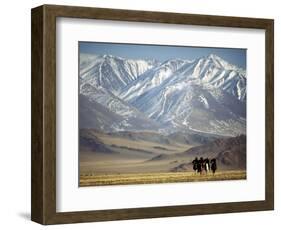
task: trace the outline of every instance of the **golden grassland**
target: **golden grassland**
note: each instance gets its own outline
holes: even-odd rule
[[[80,181],[79,186],[92,186],[113,185],[117,185],[140,184],[164,183],[185,182],[207,181],[226,180],[239,180],[246,179],[246,171],[242,170],[236,170],[234,171],[219,171],[214,174],[210,173],[200,175],[193,172],[174,172],[152,173],[125,174],[110,174],[104,175],[82,174],[80,176]]]

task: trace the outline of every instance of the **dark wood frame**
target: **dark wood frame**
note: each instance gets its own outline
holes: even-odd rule
[[[32,156],[31,161],[32,165],[31,208],[31,220],[43,224],[55,224],[98,221],[164,217],[205,214],[268,210],[274,210],[274,72],[274,21],[270,19],[265,19],[230,17],[186,14],[155,12],[136,11],[96,8],[64,6],[48,5],[43,5],[32,10],[32,133]],[[93,211],[66,212],[60,213],[56,212],[56,21],[56,17],[64,17],[96,19],[130,21],[137,22],[164,23],[196,25],[265,29],[265,40],[266,52],[265,58],[266,70],[265,74],[266,78],[266,157],[265,166],[266,172],[265,201],[258,201],[189,205],[156,207]]]

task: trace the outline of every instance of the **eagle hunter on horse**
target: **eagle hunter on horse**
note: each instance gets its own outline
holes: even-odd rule
[[[201,156],[199,160],[197,156],[192,162],[193,166],[193,169],[197,175],[198,172],[201,175],[204,171],[206,175],[211,169],[213,174],[214,175],[217,169],[216,159],[215,158],[211,159],[211,162],[208,157],[204,159]]]

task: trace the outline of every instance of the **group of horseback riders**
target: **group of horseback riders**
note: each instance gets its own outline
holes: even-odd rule
[[[207,173],[211,170],[213,174],[214,175],[217,169],[216,159],[214,158],[210,160],[207,158],[203,159],[201,156],[199,160],[197,157],[192,161],[193,167],[193,171],[194,169],[195,173],[200,173],[200,176],[203,172]]]

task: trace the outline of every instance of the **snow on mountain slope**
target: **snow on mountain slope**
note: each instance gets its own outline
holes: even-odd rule
[[[145,78],[142,76],[130,85],[126,93],[120,94],[122,98],[141,111],[146,114],[152,119],[164,124],[172,129],[177,129],[182,128],[209,133],[214,133],[231,136],[247,132],[245,119],[246,115],[246,105],[245,101],[246,93],[246,79],[243,75],[243,71],[213,55],[193,61],[183,62],[171,73],[170,68],[167,76],[159,81],[159,76],[163,76],[167,71],[159,66],[157,71],[151,70],[147,72]],[[150,84],[155,81],[159,84]],[[242,87],[236,87],[237,85]]]
[[[172,60],[169,60],[154,68],[148,71],[137,79],[137,81],[135,81],[128,85],[119,96],[121,97],[119,98],[125,98],[127,101],[137,97],[153,88],[158,86],[164,82],[168,78],[173,76],[176,70],[177,70],[186,63],[189,63],[189,61],[185,61],[180,59],[176,59]]]
[[[122,130],[131,129],[146,129],[150,126],[153,129],[158,129],[165,127],[165,131],[171,132],[181,130],[191,130],[208,133],[231,136],[246,132],[246,72],[215,55],[211,55],[191,61],[178,59],[167,60],[161,64],[155,61],[137,60],[129,60],[108,55],[100,56],[80,54],[80,93],[87,97],[91,101],[97,102],[113,113],[125,119]],[[137,119],[135,128],[131,119]],[[140,123],[146,123],[142,126]]]
[[[209,55],[208,57],[204,57],[198,60],[194,68],[192,75],[195,78],[199,78],[203,84],[209,84],[213,86],[224,90],[233,95],[243,102],[246,98],[246,72],[243,70],[233,65],[228,63],[219,57],[215,55]]]
[[[126,101],[131,101],[148,91],[162,84],[164,85],[161,87],[166,87],[167,84],[171,85],[181,82],[191,81],[196,82],[199,84],[212,86],[223,90],[231,94],[242,101],[246,101],[246,75],[245,71],[235,66],[228,63],[217,56],[213,55],[209,55],[208,57],[204,57],[193,61],[177,60],[169,60],[169,62],[165,62],[159,66],[146,72],[135,81],[131,82],[123,91],[119,96]]]
[[[150,119],[144,114],[140,112],[135,108],[128,104],[101,87],[97,88],[89,84],[86,84],[81,87],[80,91],[81,93],[79,97],[80,100],[79,111],[81,119],[80,124],[85,128],[94,128],[99,130],[108,131],[138,130],[157,130],[161,128],[161,125],[154,121]],[[111,118],[111,120],[107,118]]]
[[[213,95],[219,95],[216,88],[214,93],[211,89],[207,89],[199,85],[188,82],[184,83],[178,83],[174,85],[161,88],[161,86],[150,91],[130,103],[135,107],[147,115],[152,119],[164,124],[164,126],[174,130],[179,129],[191,130],[208,133],[212,133],[222,135],[231,136],[247,132],[246,131],[245,112],[245,104],[236,99],[234,96],[220,90],[220,97],[218,101]]]
[[[80,78],[93,67],[98,64],[102,61],[99,57],[98,55],[88,54],[81,53],[79,57],[79,72]]]
[[[94,55],[85,54],[81,53],[80,56],[80,84],[90,84],[94,86],[101,86],[116,95],[120,93],[123,88],[127,86],[130,82],[134,81],[139,76],[154,66],[155,62],[151,61],[139,60],[127,60],[122,58],[109,55],[98,56]]]

